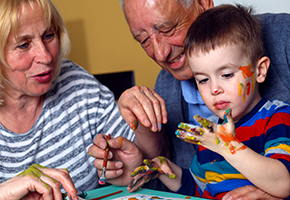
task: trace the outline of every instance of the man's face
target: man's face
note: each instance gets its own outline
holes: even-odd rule
[[[177,80],[187,80],[193,77],[191,70],[184,54],[183,41],[190,26],[194,20],[198,17],[200,13],[194,4],[188,9],[184,7],[175,0],[124,0],[124,10],[125,16],[132,34],[146,52],[149,57],[150,57],[164,69],[173,75]]]

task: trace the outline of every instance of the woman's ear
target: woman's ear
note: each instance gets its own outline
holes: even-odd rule
[[[270,59],[268,57],[264,56],[265,57],[260,58],[257,64],[257,69],[256,67],[257,73],[257,77],[256,81],[259,83],[261,83],[265,81],[267,74],[270,64]]]

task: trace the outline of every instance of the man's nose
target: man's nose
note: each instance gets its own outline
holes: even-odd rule
[[[167,42],[162,39],[162,36],[156,35],[151,39],[152,43],[154,56],[157,61],[163,62],[167,61],[168,56],[169,58],[170,50],[170,46]]]

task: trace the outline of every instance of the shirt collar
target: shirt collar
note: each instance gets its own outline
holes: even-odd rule
[[[188,79],[190,80],[182,81],[181,80],[181,84],[182,92],[183,96],[186,102],[192,104],[204,104],[204,103],[200,94],[196,87],[195,80],[193,79]]]

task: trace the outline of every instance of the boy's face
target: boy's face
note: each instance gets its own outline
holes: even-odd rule
[[[200,52],[194,55],[193,54],[188,57],[189,64],[194,75],[200,93],[205,103],[212,112],[216,114],[219,118],[223,118],[224,113],[228,108],[232,108],[232,115],[235,122],[236,122],[252,110],[253,107],[258,103],[261,98],[258,89],[258,84],[256,81],[256,75],[260,74],[258,66],[252,66],[251,60],[245,53],[240,50],[237,45],[230,44],[222,46],[210,51],[209,53],[204,53]]]

